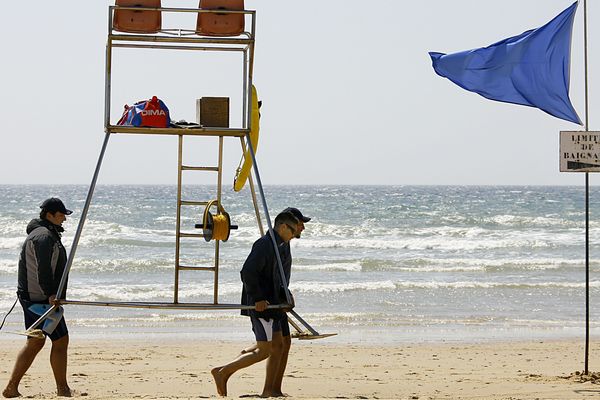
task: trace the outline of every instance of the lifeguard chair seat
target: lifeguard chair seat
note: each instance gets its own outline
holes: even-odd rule
[[[142,10],[138,11],[132,10],[121,10],[115,9],[113,20],[113,28],[119,31],[131,33],[156,33],[160,31],[162,23],[160,11],[154,11]],[[115,0],[115,6],[132,7],[161,8],[161,0]]]
[[[205,36],[237,36],[243,33],[245,28],[245,14],[231,14],[214,12],[216,13],[198,13],[196,33]],[[222,10],[244,10],[244,0],[200,0],[199,5],[199,9]]]

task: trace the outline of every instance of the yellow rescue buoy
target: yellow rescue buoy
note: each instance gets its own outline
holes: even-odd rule
[[[255,155],[258,147],[259,129],[259,105],[257,93],[255,86],[252,84],[252,106],[251,115],[250,138],[251,143],[247,143],[248,147],[242,156],[243,162],[240,168],[237,169],[234,181],[234,191],[239,192],[244,186],[250,173],[252,166],[252,159],[249,146],[252,145]]]

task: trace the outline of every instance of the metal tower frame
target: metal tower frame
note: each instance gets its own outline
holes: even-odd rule
[[[105,104],[104,117],[105,135],[97,163],[59,287],[57,297],[61,304],[114,307],[162,309],[211,310],[242,309],[254,309],[254,306],[246,306],[238,304],[222,304],[218,302],[218,278],[219,240],[215,241],[215,267],[192,267],[179,265],[180,237],[202,237],[202,234],[181,233],[180,225],[181,205],[206,205],[206,202],[185,201],[181,199],[182,172],[186,170],[218,171],[217,192],[217,205],[221,204],[222,155],[224,138],[239,138],[243,152],[248,149],[252,159],[254,174],[268,230],[275,249],[280,275],[286,296],[287,304],[269,305],[268,308],[283,309],[292,303],[273,230],[254,151],[250,139],[252,87],[256,21],[256,11],[252,10],[228,11],[223,13],[242,14],[251,21],[249,30],[236,37],[199,36],[195,30],[177,29],[166,29],[150,34],[133,34],[116,31],[113,25],[113,17],[116,10],[148,11],[171,13],[206,13],[215,11],[196,8],[158,8],[109,6],[108,21],[108,39],[106,47],[105,86]],[[110,136],[115,134],[154,135],[178,135],[178,174],[175,279],[173,302],[100,302],[61,299],[88,213]],[[113,52],[113,48],[148,49],[164,49],[188,51],[225,52],[243,52],[243,115],[241,128],[223,128],[203,127],[191,129],[177,128],[154,128],[113,125],[110,121]],[[178,296],[179,274],[180,270],[208,270],[214,272],[214,297],[212,303],[181,303]],[[196,136],[217,137],[219,141],[219,162],[217,167],[197,167],[185,166],[182,161],[183,141],[185,136]],[[330,336],[319,334],[293,310],[289,312],[295,317],[299,324],[290,319],[290,323],[297,331],[297,336],[302,339],[307,339]],[[264,234],[252,174],[249,180],[259,230]],[[34,331],[57,306],[53,306],[36,321],[26,332]],[[305,330],[298,325],[304,325]]]

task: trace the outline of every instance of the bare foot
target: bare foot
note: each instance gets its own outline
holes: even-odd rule
[[[268,398],[275,397],[279,398],[284,397],[289,397],[289,395],[281,392],[281,391],[274,392],[276,391],[271,392],[267,392],[263,391],[263,393],[259,396],[262,398]]]
[[[211,370],[211,373],[215,381],[216,387],[217,387],[217,391],[220,396],[227,396],[227,382],[229,377],[224,374],[222,370],[222,367],[216,367]]]
[[[71,390],[68,386],[64,387],[57,388],[57,396],[62,397],[72,397],[73,395],[72,391]]]
[[[3,397],[8,398],[13,398],[20,397],[21,395],[16,387],[8,386],[3,390],[2,395]]]

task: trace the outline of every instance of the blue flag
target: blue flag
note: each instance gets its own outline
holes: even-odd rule
[[[574,16],[577,6],[576,2],[544,26],[503,40],[486,47],[450,54],[430,52],[434,70],[439,75],[447,78],[464,89],[477,93],[487,99],[536,107],[556,117],[576,123],[582,124],[569,99],[569,73],[571,36]]]

